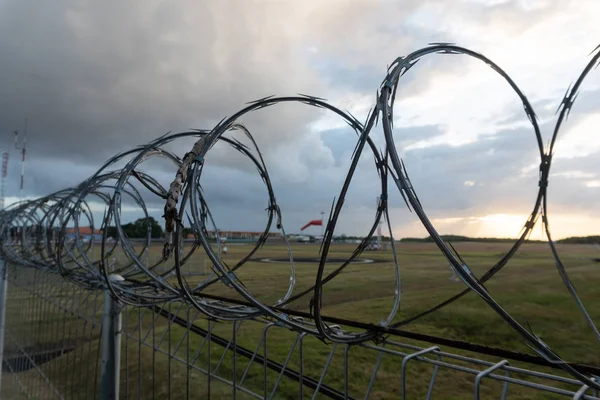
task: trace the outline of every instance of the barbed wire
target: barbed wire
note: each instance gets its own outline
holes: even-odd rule
[[[1,256],[17,265],[53,271],[76,284],[92,289],[108,288],[117,299],[126,304],[144,306],[178,300],[188,302],[211,319],[224,320],[267,318],[294,330],[339,343],[354,344],[381,338],[383,328],[395,329],[437,311],[472,291],[524,338],[529,346],[549,362],[558,365],[592,388],[600,389],[600,385],[577,366],[566,362],[536,335],[517,322],[492,296],[484,285],[504,267],[527,239],[540,216],[561,278],[596,337],[600,340],[600,333],[577,293],[551,237],[547,203],[547,187],[554,147],[561,125],[570,113],[582,83],[593,67],[600,63],[600,45],[591,54],[591,59],[562,101],[549,146],[545,150],[536,115],[527,98],[505,71],[483,55],[450,43],[435,43],[393,61],[378,91],[376,103],[363,124],[349,113],[332,106],[323,99],[311,96],[268,97],[254,101],[230,117],[222,120],[211,130],[200,130],[164,135],[147,144],[112,157],[92,176],[74,188],[62,190],[39,199],[15,203],[0,213]],[[456,250],[442,238],[425,212],[397,150],[393,135],[393,113],[400,80],[420,59],[431,54],[464,55],[485,63],[503,78],[521,100],[537,142],[540,159],[538,192],[533,209],[514,244],[495,265],[478,278]],[[337,198],[333,202],[325,228],[314,286],[294,294],[296,285],[294,259],[283,224],[283,218],[264,159],[252,134],[239,120],[252,112],[284,103],[298,103],[332,112],[350,126],[357,135],[356,144],[346,176]],[[208,154],[219,141],[241,154],[255,166],[267,192],[268,203],[265,229],[247,254],[230,267],[220,256],[221,239],[201,182]],[[467,287],[462,292],[415,316],[394,323],[401,301],[401,275],[389,216],[388,197],[390,179],[394,183],[409,209],[415,213],[456,274]],[[373,329],[359,331],[344,329],[339,325],[328,325],[322,313],[323,287],[337,276],[366,249],[382,218],[386,219],[394,258],[395,288],[390,313]],[[361,155],[369,151],[373,154],[375,168],[380,178],[379,201],[370,230],[343,264],[326,275],[325,268],[337,224]],[[240,270],[265,243],[274,227],[284,240],[289,260],[289,284],[277,301],[268,305],[254,296],[236,273]],[[166,238],[160,259],[151,264],[147,256],[152,243],[148,201],[164,203]],[[147,220],[147,236],[134,244],[124,231],[121,213],[125,203],[134,205]],[[183,267],[199,249],[206,253],[211,265],[211,274],[199,283],[193,284],[183,272]],[[141,165],[151,159],[165,159],[173,165],[175,178],[167,189],[148,173],[142,171]],[[93,240],[85,241],[81,227],[89,225],[92,235],[95,231],[93,206],[98,203],[104,206],[104,215],[100,224],[102,238],[99,251],[92,251],[96,244]],[[285,312],[285,305],[312,293],[310,314],[315,324]],[[219,300],[206,294],[208,289],[221,284],[234,288],[246,302]],[[183,139],[195,139],[194,147],[181,158],[166,148]],[[370,136],[380,119],[385,139],[385,149],[380,152]],[[186,248],[184,227],[192,228],[195,240]],[[120,248],[128,260],[123,264],[116,262],[115,256]],[[108,232],[114,225],[118,236],[111,241]],[[215,232],[216,246],[211,245],[211,232]],[[235,134],[242,135],[247,144],[236,138]]]

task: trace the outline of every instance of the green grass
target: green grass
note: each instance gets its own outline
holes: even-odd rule
[[[595,340],[559,277],[548,247],[543,244],[526,244],[500,273],[485,285],[495,299],[523,325],[527,325],[560,355],[568,361],[600,366],[600,357],[594,350]],[[189,380],[191,398],[206,398],[207,381],[203,374],[168,358],[146,346],[139,346],[136,339],[139,333],[133,332],[139,317],[137,309],[124,314],[124,328],[135,337],[123,340],[121,389],[133,397],[151,398],[152,392],[160,399],[170,390],[172,399],[185,397]],[[392,305],[395,277],[393,263],[352,265],[325,286],[323,300],[325,315],[375,323],[387,316]],[[476,295],[470,293],[451,305],[402,328],[406,330],[519,351],[531,352],[520,337]],[[402,302],[396,321],[418,314],[462,290],[464,284],[450,280],[451,271],[432,243],[400,243],[397,248],[402,284]],[[60,327],[70,327],[70,337],[76,338],[77,317],[64,312],[58,307],[43,309],[38,305],[32,308],[26,295],[11,287],[11,300],[20,304],[7,319],[7,326],[14,324],[20,327],[20,339],[27,342],[47,342],[60,336]],[[575,286],[593,319],[598,320],[600,309],[594,306],[600,299],[600,291],[596,284],[600,265],[591,260],[599,254],[592,245],[559,245],[559,250]],[[270,305],[284,294],[289,280],[289,265],[250,262],[237,271],[238,277],[255,297]],[[495,263],[509,247],[509,243],[457,243],[456,247],[476,275],[481,275]],[[165,318],[155,319],[148,311],[142,318],[142,336],[151,329],[156,342],[168,330],[161,348],[167,350],[170,341],[172,353],[182,337],[182,345],[174,356],[187,360],[188,340],[185,328],[172,326],[169,330]],[[369,381],[377,356],[375,352],[353,346],[350,351],[350,394],[361,396]],[[400,392],[400,357],[384,356],[371,397],[376,399],[397,398]],[[434,398],[464,398],[472,395],[474,376],[440,369],[436,382]],[[318,379],[332,346],[307,337],[304,346],[304,373]],[[68,356],[60,357],[43,365],[50,377],[64,376],[67,369],[92,365],[97,355],[87,350]],[[433,366],[414,362],[407,371],[407,398],[424,398]],[[268,356],[279,362],[284,361],[296,334],[275,327],[268,336]],[[341,390],[344,371],[343,346],[338,346],[324,382]],[[245,322],[237,336],[237,343],[253,351],[262,333],[263,324]],[[297,263],[295,294],[315,284],[316,265]],[[73,305],[71,296],[83,296],[66,282],[60,288],[46,289],[45,295],[52,295],[55,302]],[[262,367],[254,365],[243,385],[262,394]],[[284,379],[275,398],[299,398],[299,384]],[[514,398],[533,399],[557,398],[542,393],[513,386],[508,391]],[[235,290],[218,283],[206,289],[207,293],[241,299]],[[266,245],[255,257],[286,257],[284,246]],[[250,247],[230,245],[225,260],[232,266]],[[212,381],[211,398],[231,398],[231,387]],[[294,245],[295,256],[317,256],[318,245]],[[190,271],[203,271],[205,256],[199,252],[184,268]],[[230,379],[233,375],[233,358],[228,353],[218,373]],[[501,384],[485,381],[483,396],[500,397]],[[346,257],[352,249],[352,245],[333,245],[330,257]],[[293,309],[307,311],[311,293],[289,305]],[[222,323],[215,328],[214,334],[231,337],[231,324]],[[364,253],[362,257],[392,260],[390,251]],[[190,354],[195,353],[204,338],[193,335],[189,337]],[[86,346],[96,349],[99,331],[94,336],[88,328]],[[213,344],[211,363],[214,369],[222,353],[222,349]],[[245,359],[236,358],[238,380],[247,364]],[[204,350],[194,365],[204,368],[209,362]],[[61,383],[65,389],[83,391],[69,379]],[[428,348],[431,344],[396,338],[403,342]],[[299,369],[297,351],[290,362],[290,368]],[[278,376],[269,371],[268,380],[271,389]],[[207,321],[197,317],[194,324],[206,328]],[[160,245],[150,251],[151,260],[161,251]],[[195,276],[187,278],[192,285],[205,278]],[[99,321],[101,311],[100,307],[92,316]],[[305,388],[304,397],[311,395],[311,390]],[[48,285],[39,278],[36,285]],[[28,376],[36,372],[30,371],[19,375]],[[497,362],[494,358],[480,356],[484,359]],[[326,266],[330,272],[338,266]],[[145,342],[152,343],[152,333]],[[90,314],[91,306],[84,309]]]

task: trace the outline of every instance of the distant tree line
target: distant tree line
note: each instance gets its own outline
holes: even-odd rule
[[[512,238],[508,238],[478,237],[472,237],[457,235],[441,235],[442,239],[447,242],[479,242],[488,243],[509,242],[513,242],[517,239]],[[430,236],[423,238],[404,238],[400,239],[400,242],[418,242],[429,243],[434,241],[432,237]],[[531,243],[540,243],[544,241],[539,240],[526,240],[526,242]]]
[[[148,234],[148,223],[150,224],[151,234],[151,238],[159,238],[164,237],[164,233],[160,224],[152,217],[142,218],[138,219],[132,223],[129,223],[122,225],[122,229],[126,236],[130,238],[146,238]],[[109,237],[118,238],[118,233],[117,228],[113,226],[109,226],[107,229],[107,236]]]
[[[566,244],[600,244],[600,236],[595,235],[597,236],[574,237],[570,237],[556,241],[557,243]]]
[[[513,242],[517,239],[511,238],[500,238],[486,237],[482,238],[476,237],[470,237],[458,235],[441,235],[443,240],[449,242],[481,242],[488,243],[509,242]],[[556,243],[567,244],[600,244],[600,236],[594,235],[595,236],[574,237],[570,237],[556,241]],[[433,242],[433,238],[429,236],[424,238],[402,238],[400,242],[419,242],[428,243]],[[525,240],[529,243],[542,243],[545,241],[539,240]]]

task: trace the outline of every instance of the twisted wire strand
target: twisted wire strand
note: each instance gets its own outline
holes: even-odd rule
[[[164,135],[146,144],[116,155],[106,161],[94,175],[75,187],[59,191],[38,199],[16,203],[0,212],[0,256],[23,267],[43,269],[60,274],[66,279],[90,289],[108,288],[115,297],[125,304],[144,306],[178,300],[189,303],[210,318],[221,320],[267,319],[292,329],[335,342],[352,344],[381,339],[382,329],[349,330],[326,322],[323,312],[323,288],[362,254],[384,216],[391,240],[395,274],[394,295],[389,314],[378,323],[379,327],[392,329],[411,323],[444,307],[473,291],[539,354],[551,363],[557,364],[590,387],[600,389],[599,385],[577,366],[567,363],[536,335],[517,322],[491,295],[483,285],[504,268],[526,240],[540,217],[560,276],[593,333],[600,341],[600,333],[577,293],[569,277],[550,233],[547,188],[554,147],[560,129],[570,112],[584,80],[600,60],[600,46],[593,51],[591,59],[562,100],[549,146],[545,150],[535,112],[528,99],[506,72],[488,58],[472,50],[449,43],[436,43],[396,59],[389,68],[377,94],[377,101],[364,123],[320,98],[304,95],[265,98],[254,101],[230,117],[222,119],[212,130],[198,130]],[[486,64],[505,80],[520,100],[533,130],[540,157],[538,192],[533,208],[514,245],[487,271],[478,278],[450,243],[446,243],[426,214],[397,149],[393,134],[393,122],[396,99],[402,95],[399,85],[401,78],[422,58],[434,54],[462,55],[473,58]],[[333,202],[326,224],[314,285],[296,293],[295,265],[291,247],[285,232],[282,213],[262,154],[251,132],[238,121],[252,112],[286,103],[297,103],[334,113],[351,127],[357,136],[349,167],[338,196]],[[265,187],[267,202],[265,228],[254,245],[239,261],[230,266],[220,257],[221,243],[218,227],[201,183],[208,155],[218,142],[228,145],[253,164]],[[418,315],[394,322],[401,303],[401,276],[389,215],[389,181],[398,189],[408,208],[416,214],[466,289]],[[366,151],[371,153],[380,180],[379,203],[367,235],[340,266],[326,274],[325,269],[335,230],[359,161]],[[237,274],[266,242],[273,229],[279,232],[284,241],[289,260],[289,283],[275,302],[268,304],[254,296]],[[150,262],[148,256],[152,242],[148,201],[163,204],[166,236],[160,259]],[[132,203],[146,220],[147,235],[141,240],[132,241],[123,230],[123,205]],[[198,251],[204,251],[210,262],[210,274],[198,283],[191,283],[182,269]],[[144,162],[157,159],[167,160],[176,172],[169,186],[165,187],[151,174],[143,171]],[[286,313],[285,307],[311,293],[310,305],[313,324]],[[86,240],[80,227],[87,226],[95,233],[94,204],[105,207],[100,227],[103,236],[97,252],[95,240]],[[218,299],[206,294],[208,289],[218,285],[225,285],[236,290],[246,303]],[[181,158],[166,148],[183,139],[195,139],[192,149]],[[371,136],[380,119],[385,143],[384,151],[378,150]],[[185,227],[192,228],[194,240],[188,247],[183,236]],[[118,264],[116,256],[120,248],[127,260]],[[116,227],[117,237],[109,239],[109,229]],[[241,134],[246,144],[234,137],[235,133]],[[210,232],[214,232],[215,245],[211,241]]]
[[[550,161],[550,157],[544,150],[540,132],[533,109],[525,96],[510,77],[498,66],[484,56],[468,49],[450,44],[437,44],[427,48],[421,49],[407,56],[397,59],[382,86],[379,104],[381,105],[383,126],[391,163],[399,178],[396,182],[399,190],[405,194],[420,220],[442,253],[447,259],[457,275],[469,289],[477,294],[501,317],[517,332],[525,339],[529,346],[550,362],[559,364],[566,370],[591,387],[598,387],[597,383],[571,366],[567,364],[545,343],[540,338],[517,322],[491,295],[456,251],[449,247],[428,218],[406,173],[397,152],[392,133],[393,104],[397,85],[400,78],[423,56],[434,53],[443,54],[463,54],[482,61],[487,64],[505,79],[523,102],[524,109],[534,129],[540,152],[541,157],[539,191],[533,211],[529,219],[525,224],[523,233],[520,239],[498,263],[486,275],[490,276],[500,270],[523,242],[522,239],[528,235],[534,226],[528,221],[536,219],[541,207],[541,201],[547,197],[546,190]],[[581,304],[575,292],[570,291],[577,303]],[[590,318],[585,318],[590,324],[596,329]],[[558,266],[560,260],[554,252]],[[583,308],[582,311],[589,317]]]
[[[567,118],[578,95],[580,86],[593,68],[597,67],[600,63],[600,45],[590,53],[593,55],[573,86],[568,90],[560,104],[558,111],[560,110],[550,143],[549,147],[540,166],[540,186],[543,191],[542,208],[542,220],[544,225],[544,229],[552,252],[555,259],[557,268],[562,280],[582,313],[588,325],[592,330],[599,341],[600,339],[600,333],[577,293],[574,285],[570,279],[553,240],[551,235],[549,222],[547,201],[548,197],[547,193],[548,181],[553,153],[555,143],[563,122]]]

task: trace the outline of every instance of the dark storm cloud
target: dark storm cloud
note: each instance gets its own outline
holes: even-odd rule
[[[337,166],[344,164],[349,164],[350,158],[354,151],[358,140],[358,136],[350,127],[333,129],[320,132],[324,144],[329,148]],[[420,141],[434,138],[443,134],[443,130],[439,126],[433,125],[428,125],[424,126],[398,127],[394,129],[394,135],[396,146],[402,148]],[[371,132],[371,137],[377,149],[383,151],[385,146],[381,133],[376,128]],[[372,152],[370,148],[365,148],[363,157],[372,157]]]
[[[3,91],[0,107],[0,125],[5,129],[21,129],[24,116],[29,116],[29,140],[32,156],[60,155],[100,162],[116,152],[148,141],[170,130],[178,131],[193,127],[208,128],[223,117],[239,109],[245,102],[273,92],[314,92],[316,79],[286,47],[284,37],[271,37],[267,45],[260,39],[269,33],[253,33],[253,21],[244,17],[260,13],[260,7],[227,7],[223,4],[205,3],[193,11],[194,24],[190,24],[180,5],[163,5],[141,9],[131,3],[111,2],[65,2],[46,7],[31,7],[25,2],[5,4],[0,15],[0,53],[4,55],[0,68],[0,78]],[[287,136],[281,121],[262,120],[263,130],[275,129],[282,140]],[[297,72],[281,80],[283,70]],[[220,24],[226,14],[230,19],[226,27]],[[289,126],[298,125],[292,117]]]
[[[432,215],[437,217],[469,213],[473,213],[495,207],[500,212],[498,207],[514,209],[515,205],[529,208],[531,194],[535,195],[536,186],[530,186],[538,181],[534,177],[520,177],[521,169],[529,165],[536,150],[532,135],[527,129],[516,129],[507,131],[501,131],[492,136],[485,136],[476,142],[456,147],[448,145],[439,145],[408,151],[404,158],[407,170],[423,205]]]
[[[295,39],[280,33],[285,24],[277,17],[257,30],[256,25],[267,5],[254,5],[201,3],[158,5],[147,2],[146,7],[118,2],[63,2],[31,7],[24,2],[2,4],[0,14],[0,54],[4,55],[0,68],[0,87],[4,88],[0,101],[0,149],[12,147],[12,130],[23,130],[23,118],[28,117],[28,158],[25,183],[25,196],[38,196],[76,185],[97,170],[106,159],[117,153],[148,142],[168,131],[181,131],[190,128],[207,128],[244,106],[244,102],[272,94],[314,93],[319,85],[319,78],[303,63],[290,44]],[[280,106],[244,118],[264,151],[302,137],[307,124],[318,115],[304,106]],[[11,195],[18,193],[19,154],[12,150],[7,193]],[[241,157],[230,157],[231,152],[214,152],[213,162],[226,165],[240,163]],[[233,194],[219,188],[213,193],[219,203],[226,204]],[[175,142],[170,148],[182,157],[193,142],[189,141],[184,145]],[[273,15],[282,12],[275,7],[270,9]],[[238,184],[233,176],[230,187],[235,188]],[[173,177],[173,167],[165,173]]]

